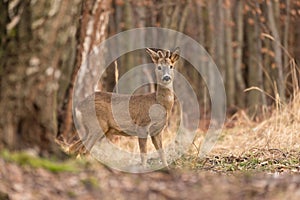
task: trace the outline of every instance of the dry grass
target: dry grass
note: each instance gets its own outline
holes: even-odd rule
[[[210,155],[217,154],[226,154],[241,155],[254,149],[264,149],[268,150],[273,149],[278,149],[282,151],[295,151],[300,149],[300,95],[298,81],[299,68],[296,65],[294,59],[290,58],[291,76],[292,81],[291,83],[293,90],[293,100],[287,104],[281,103],[278,93],[276,85],[272,86],[274,87],[275,98],[269,94],[265,94],[273,99],[275,103],[275,107],[270,117],[259,123],[255,123],[248,118],[244,111],[240,111],[234,116],[237,120],[232,129],[224,129],[219,141]],[[199,145],[202,137],[200,136],[196,144]],[[249,90],[255,89],[264,92],[257,88],[249,88]]]
[[[236,115],[237,120],[232,128],[225,128],[220,136],[218,141],[211,152],[207,155],[205,159],[199,160],[197,156],[202,142],[205,136],[200,130],[194,142],[194,146],[190,149],[189,154],[175,162],[174,167],[178,168],[185,167],[196,169],[202,169],[225,172],[232,171],[246,171],[251,170],[273,172],[294,172],[299,173],[300,167],[300,94],[296,94],[293,101],[286,105],[278,106],[273,112],[270,118],[259,123],[255,123],[249,120],[243,111],[239,111]]]
[[[300,149],[300,94],[297,94],[291,103],[287,105],[279,107],[279,105],[273,112],[272,116],[268,119],[258,124],[254,124],[248,121],[248,119],[246,123],[241,121],[232,129],[228,129],[224,130],[221,140],[217,145],[215,149],[212,153],[223,152],[230,152],[238,155],[251,150],[252,149],[279,149],[285,151],[289,151],[293,150]]]

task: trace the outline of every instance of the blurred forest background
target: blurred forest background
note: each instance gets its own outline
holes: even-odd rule
[[[294,0],[150,0],[65,0],[61,1],[55,0],[42,1],[32,0],[1,0],[0,7],[0,148],[18,149],[35,148],[45,155],[60,152],[55,140],[73,141],[74,133],[72,126],[72,99],[73,85],[78,69],[91,50],[107,38],[120,32],[134,28],[145,27],[160,27],[172,29],[183,33],[198,41],[211,55],[222,74],[226,89],[228,110],[233,112],[239,109],[246,110],[250,119],[257,120],[267,117],[270,109],[290,101],[298,91],[299,83],[300,43],[300,0]],[[179,69],[189,80],[197,94],[201,108],[201,113],[209,113],[209,96],[204,83],[199,75],[191,70],[184,70],[188,63],[183,62]],[[121,75],[140,62],[140,58],[133,54],[129,54],[117,60]],[[111,91],[115,84],[115,69],[113,65],[108,70],[101,83],[101,89]],[[127,41],[129,45],[135,41]]]

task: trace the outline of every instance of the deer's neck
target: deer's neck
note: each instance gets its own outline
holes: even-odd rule
[[[161,105],[166,108],[167,111],[171,111],[172,107],[174,103],[173,85],[171,84],[167,87],[165,87],[161,85],[158,84],[157,86],[156,97],[157,102]]]

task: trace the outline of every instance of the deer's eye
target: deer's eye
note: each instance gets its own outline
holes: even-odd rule
[[[161,70],[163,68],[160,66],[158,66],[158,70]]]
[[[170,69],[173,69],[173,65],[170,65]]]

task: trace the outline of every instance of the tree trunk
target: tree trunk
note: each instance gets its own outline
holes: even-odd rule
[[[243,56],[244,36],[244,31],[243,27],[244,23],[243,22],[244,18],[243,9],[243,0],[237,0],[236,5],[236,18],[235,16],[236,22],[236,37],[237,45],[235,53],[236,54],[235,63],[235,73],[237,86],[237,90],[235,94],[237,101],[237,105],[242,108],[246,107],[245,106],[245,95],[244,91],[246,88],[242,72],[242,60]]]
[[[57,130],[57,110],[62,105],[63,99],[61,96],[66,90],[74,64],[76,48],[76,39],[75,35],[78,24],[81,2],[68,0],[60,1],[51,0],[47,1],[36,1],[24,0],[14,4],[9,1],[2,1],[0,9],[1,21],[1,45],[0,50],[5,50],[1,57],[1,70],[0,111],[1,115],[0,124],[0,142],[2,147],[5,146],[11,149],[34,148],[42,152],[59,152],[59,147],[54,143]],[[9,18],[7,13],[10,13]]]
[[[263,86],[262,67],[262,63],[261,50],[262,46],[260,38],[260,33],[261,31],[258,22],[258,17],[256,13],[249,12],[247,19],[248,21],[246,34],[248,50],[247,54],[248,56],[247,61],[248,75],[248,85],[250,88],[254,87],[259,89],[264,90]],[[247,93],[247,100],[248,112],[250,116],[254,118],[258,115],[264,100],[263,93],[255,89],[252,89]],[[257,4],[256,6],[256,10],[260,10]]]
[[[225,11],[224,13],[226,26],[225,27],[225,40],[226,58],[225,56],[226,64],[226,83],[227,101],[227,105],[230,106],[234,106],[235,104],[235,73],[233,60],[233,56],[232,37],[232,29],[231,25],[232,21],[231,14],[231,3],[228,1],[226,1]]]
[[[273,50],[274,48],[275,58],[275,65],[277,70],[276,87],[278,89],[277,93],[278,91],[279,96],[282,101],[285,101],[285,84],[284,77],[282,60],[282,56],[281,41],[277,25],[276,24],[276,19],[273,8],[273,4],[272,1],[268,1],[267,3],[266,1],[267,7],[268,20],[271,32],[274,39],[272,42]],[[278,8],[276,6],[275,9],[275,14]]]
[[[216,1],[214,0],[210,1],[209,1],[207,6],[208,18],[208,35],[207,40],[209,41],[208,44],[208,50],[213,59],[216,59],[216,41],[214,37],[213,37],[215,33],[215,21],[214,14],[216,10],[215,11],[215,7]],[[212,71],[208,69],[207,75],[207,79],[210,80],[208,87],[209,88],[215,88],[215,86],[214,75],[210,72]]]
[[[286,12],[283,35],[283,45],[286,51],[289,51],[289,38],[290,22],[290,0],[286,0]],[[289,56],[285,53],[283,57],[283,66],[286,67],[289,65]]]
[[[223,0],[217,0],[217,8],[215,25],[214,38],[216,41],[216,59],[215,57],[216,63],[224,79],[226,70],[225,68],[226,64],[225,63],[225,26],[229,26],[229,24],[226,25],[226,22],[224,16],[225,16],[224,13],[225,9],[230,9],[224,7],[224,3]],[[230,28],[232,27],[227,27]]]
[[[206,43],[206,38],[205,31],[206,27],[205,14],[204,6],[201,3],[203,2],[196,1],[194,3],[193,1],[193,6],[195,6],[196,14],[195,14],[197,19],[196,24],[198,24],[198,35],[197,35],[199,43],[204,47],[205,47]],[[202,88],[197,92],[198,97],[202,102],[203,106],[203,110],[205,114],[208,109],[209,111],[210,102],[207,97],[208,97],[208,92],[206,84],[202,76],[200,84],[199,82],[198,84],[198,88]],[[200,61],[199,66],[205,66],[207,58],[202,55],[202,57]],[[207,76],[208,74],[208,69],[206,68],[201,67],[200,69],[203,76]],[[200,78],[196,79],[194,80],[200,80],[198,79]]]
[[[300,25],[299,27],[300,21],[300,17],[298,17],[297,19],[296,17],[294,24],[295,38],[294,51],[293,53],[295,57],[296,62],[298,65],[299,67],[300,63]],[[300,79],[299,82],[300,84]]]
[[[61,107],[61,111],[58,120],[58,132],[56,137],[61,144],[67,145],[73,142],[74,139],[77,139],[77,133],[72,131],[73,126],[72,113],[73,94],[74,90],[74,85],[77,75],[78,70],[82,67],[92,49],[106,39],[107,33],[106,31],[108,26],[109,10],[111,5],[111,1],[105,1],[93,0],[91,1],[83,1],[83,6],[82,6],[80,27],[78,29],[78,37],[79,42],[78,49],[76,56],[76,60],[75,67],[72,73],[71,79],[69,83],[67,91],[64,94],[64,103]],[[95,70],[95,65],[87,65],[89,64],[85,65],[87,73],[85,78],[80,84],[81,88],[80,91],[80,95],[86,96],[88,93],[85,88],[88,88],[91,77],[98,75],[92,72]],[[99,86],[105,88],[107,86],[103,86]]]

